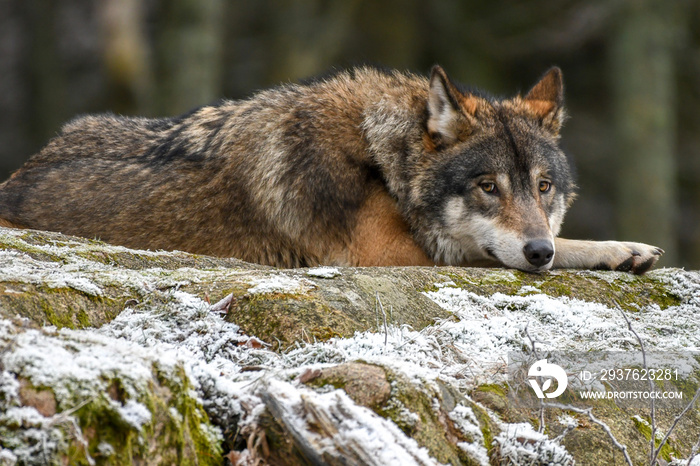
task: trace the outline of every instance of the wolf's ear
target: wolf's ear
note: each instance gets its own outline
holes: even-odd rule
[[[428,99],[428,115],[427,128],[429,134],[438,146],[452,144],[468,131],[471,118],[476,109],[475,97],[466,97],[456,89],[443,69],[437,65],[432,68]]]
[[[557,67],[552,67],[534,86],[524,98],[524,103],[528,106],[530,110],[541,123],[543,127],[555,135],[558,135],[565,117],[563,105],[563,80],[561,70]]]

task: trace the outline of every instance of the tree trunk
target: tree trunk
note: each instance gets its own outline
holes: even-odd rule
[[[674,40],[677,36],[678,2],[664,2],[656,0],[626,1],[618,15],[611,48],[611,75],[613,95],[613,110],[617,152],[616,203],[617,230],[619,238],[650,243],[662,247],[666,252],[665,259],[667,264],[677,263],[676,206],[676,185],[675,134],[676,120],[674,60]]]
[[[219,98],[221,90],[222,26],[223,0],[177,0],[169,2],[161,2],[155,16],[160,22],[156,28],[155,63],[156,81],[155,85],[156,99],[155,107],[157,113],[169,116],[185,112],[195,107],[210,103]]]
[[[148,61],[148,53],[149,45],[143,29],[145,12],[142,3],[138,0],[106,0],[100,4],[102,9],[101,16],[104,39],[103,64],[106,72],[107,86],[109,94],[109,107],[111,111],[120,114],[147,113],[148,107],[147,96],[152,87],[151,72]]]

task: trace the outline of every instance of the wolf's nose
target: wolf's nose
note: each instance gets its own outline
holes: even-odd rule
[[[528,242],[523,248],[523,252],[528,262],[537,267],[543,266],[549,263],[553,259],[554,251],[551,241],[539,239]]]

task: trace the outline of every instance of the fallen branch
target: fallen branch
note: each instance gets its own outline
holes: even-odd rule
[[[651,466],[655,464],[658,454],[658,450],[655,454],[655,440],[657,428],[655,416],[656,412],[655,405],[655,399],[651,396],[650,403],[650,416],[651,424],[650,450],[649,457]],[[642,354],[643,370],[648,371],[645,348],[642,340],[638,333],[634,329],[631,324],[631,322],[617,300],[613,300],[613,301],[625,320],[629,331],[633,333],[639,344],[641,349]],[[653,380],[649,377],[649,391],[654,392]]]
[[[590,420],[601,427],[606,433],[611,440],[614,446],[622,452],[626,461],[629,466],[633,466],[632,461],[627,451],[627,446],[623,445],[616,439],[609,426],[604,422],[595,417],[592,413],[592,408],[584,409],[558,403],[542,403],[544,407],[573,411],[577,413],[587,415]]]

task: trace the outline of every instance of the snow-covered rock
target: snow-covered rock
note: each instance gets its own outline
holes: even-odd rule
[[[638,277],[616,272],[557,271],[537,276],[499,269],[429,268],[329,268],[279,270],[231,260],[168,252],[137,251],[57,234],[0,228],[0,464],[445,464],[616,464],[625,458],[613,445],[610,433],[636,464],[648,462],[652,424],[650,403],[629,407],[610,400],[588,401],[592,413],[611,433],[578,407],[577,391],[586,385],[573,379],[564,399],[573,409],[528,404],[532,397],[520,397],[512,379],[512,355],[544,356],[558,352],[585,356],[601,351],[622,355],[637,351],[641,340],[652,365],[658,355],[673,354],[679,378],[656,383],[664,389],[682,391],[686,406],[700,385],[700,273],[666,268]],[[652,420],[658,442],[671,430],[658,457],[681,464],[700,437],[700,406],[694,403],[672,429],[677,413],[659,401]],[[601,361],[586,367],[602,370]]]

